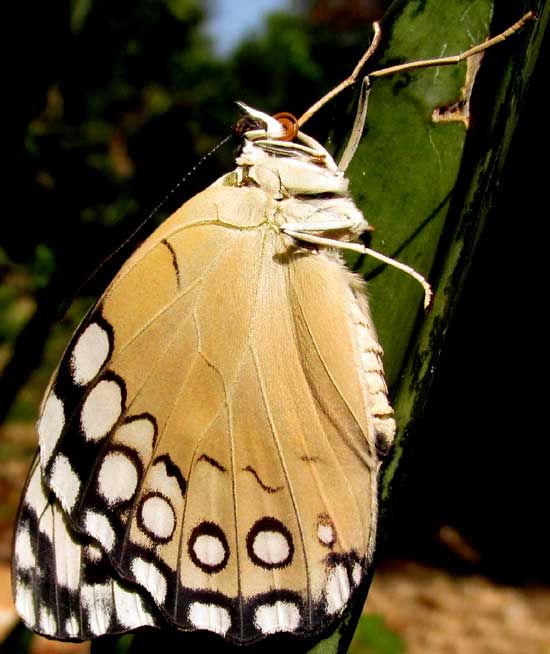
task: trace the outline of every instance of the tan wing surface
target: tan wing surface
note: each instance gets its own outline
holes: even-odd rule
[[[119,579],[134,586],[178,628],[211,630],[238,642],[248,642],[278,631],[310,633],[320,630],[340,612],[361,579],[373,546],[377,463],[372,412],[361,363],[363,346],[356,314],[363,316],[346,271],[330,256],[298,251],[273,228],[274,201],[258,190],[217,185],[192,199],[154,233],[126,264],[70,344],[44,405],[39,426],[42,474],[79,538],[91,538],[107,555]]]

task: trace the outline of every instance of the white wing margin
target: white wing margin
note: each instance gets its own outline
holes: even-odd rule
[[[18,515],[14,540],[13,585],[17,611],[30,629],[45,636],[65,640],[89,640],[105,633],[121,633],[143,626],[162,626],[162,620],[151,612],[146,599],[134,588],[120,583],[109,575],[109,565],[99,547],[90,541],[86,542],[73,533],[58,502],[45,486],[41,478],[38,459],[34,460]]]

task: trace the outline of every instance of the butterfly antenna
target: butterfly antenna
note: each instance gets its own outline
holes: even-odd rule
[[[97,265],[91,274],[87,276],[84,280],[71,295],[70,297],[61,307],[60,314],[64,315],[74,300],[81,292],[96,276],[101,269],[133,240],[146,224],[148,224],[158,212],[168,201],[172,196],[196,171],[203,163],[230,139],[233,135],[229,134],[199,159],[195,165],[185,173],[183,177],[173,186],[160,202],[156,205],[139,225]]]
[[[317,101],[298,119],[297,123],[300,128],[318,111],[333,98],[347,88],[355,83],[361,71],[365,64],[375,52],[379,45],[382,34],[381,28],[378,22],[373,22],[374,33],[373,38],[368,48],[359,61],[350,76],[348,77]]]
[[[111,253],[106,261],[110,258],[128,242],[132,239],[139,230],[154,217],[159,210],[165,205],[168,200],[183,184],[190,177],[191,177],[202,164],[221,147],[233,137],[229,134],[199,159],[197,163],[184,175],[154,208],[142,222],[126,240],[112,253]]]
[[[456,64],[505,40],[524,27],[528,21],[537,19],[536,12],[529,11],[503,32],[457,55],[423,60],[402,64],[381,69],[369,73],[368,77],[380,77],[393,74],[407,70],[433,66]],[[373,22],[374,33],[372,41],[366,51],[357,64],[350,76],[344,80],[316,102],[298,119],[297,123],[300,128],[321,108],[346,88],[356,83],[358,77],[365,64],[371,57],[379,46],[382,34],[379,22]]]
[[[391,75],[409,70],[435,66],[450,65],[454,65],[488,49],[495,45],[504,41],[524,27],[527,22],[532,20],[536,20],[538,15],[533,11],[527,11],[521,18],[508,28],[499,34],[456,55],[427,59],[401,64],[380,69],[369,73],[369,78]]]

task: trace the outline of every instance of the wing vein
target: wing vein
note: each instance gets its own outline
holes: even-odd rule
[[[181,567],[181,552],[183,545],[183,531],[190,489],[192,488],[190,481],[192,472],[199,447],[210,427],[218,418],[224,406],[227,413],[229,438],[230,442],[230,456],[232,472],[233,516],[235,528],[237,579],[240,624],[241,630],[240,636],[243,637],[243,617],[244,613],[243,598],[241,586],[239,543],[237,516],[236,470],[234,455],[234,441],[231,414],[230,399],[232,394],[231,390],[240,378],[245,358],[244,354],[236,369],[235,378],[228,383],[221,372],[202,350],[199,325],[194,310],[192,314],[196,330],[200,356],[219,376],[224,390],[225,402],[216,413],[204,430],[198,441],[192,457],[188,472],[188,495],[185,502],[181,525],[180,537],[178,547],[178,559],[177,578],[179,579]],[[258,282],[261,266],[259,266],[256,281],[256,290],[254,306],[251,312],[250,325],[247,340],[243,349],[244,353],[249,342],[255,315],[255,308],[258,296]],[[262,244],[260,248],[260,262],[264,246],[265,239],[262,239]],[[176,608],[178,602],[179,586],[176,595]],[[235,239],[231,240],[232,245]],[[227,249],[223,252],[227,253]]]
[[[281,466],[289,491],[299,531],[306,573],[308,617],[311,625],[313,615],[313,611],[310,584],[310,577],[309,564],[305,545],[304,530],[300,514],[298,509],[295,491],[288,470],[276,429],[275,422],[267,396],[265,386],[265,382],[261,373],[257,355],[252,347],[251,351],[259,383],[261,395],[268,419],[271,433],[278,455]]]
[[[293,287],[290,269],[289,266],[288,275],[288,287],[293,297],[293,306],[297,308],[301,316],[318,358],[330,381],[333,387],[351,414],[358,428],[361,429],[359,424],[345,399],[337,386],[324,361],[314,337],[310,326],[306,316],[299,302],[295,291]],[[327,434],[325,429],[321,429],[322,434],[327,445],[332,454],[333,460],[336,464],[354,502],[357,516],[361,516],[360,504],[355,492]],[[311,384],[308,384],[312,401],[325,416],[334,427],[337,432],[340,433],[331,416],[326,411],[322,404],[319,400]],[[303,369],[307,371],[307,363],[304,359],[302,350],[298,344],[296,330],[293,328],[292,332],[297,353],[300,360],[301,360]],[[327,506],[333,506],[329,499],[325,497],[318,475],[314,475],[319,495],[324,498]],[[337,527],[339,511],[330,511],[331,517]],[[364,457],[358,452],[359,460],[364,461]],[[339,533],[343,536],[343,531],[339,529]],[[357,453],[356,448],[353,450]]]
[[[124,269],[124,274],[116,276],[112,284],[108,290],[108,292],[114,291],[118,285],[141,261],[158,247],[158,245],[162,245],[162,238],[161,240],[152,242],[148,248],[148,249],[141,252],[139,246],[132,256],[133,260],[131,265]],[[182,231],[196,227],[211,225],[225,227],[225,225],[221,225],[217,219],[215,220],[204,220],[182,225],[176,228],[168,234],[163,235],[163,239],[167,239]],[[147,244],[146,240],[141,247],[143,247]]]
[[[318,358],[332,386],[339,396],[345,406],[360,432],[363,433],[363,430],[355,413],[344,396],[330,371],[327,367],[314,336],[310,325],[306,315],[297,299],[297,295],[294,289],[291,277],[289,287],[293,297],[292,305],[298,309],[311,340]],[[363,454],[354,446],[354,451],[361,460],[365,460]],[[370,445],[366,437],[365,440],[367,448],[370,455]],[[301,353],[299,347],[297,351]],[[326,416],[332,421],[330,416]]]
[[[213,257],[211,262],[206,266],[201,275],[185,288],[177,292],[172,300],[163,307],[138,331],[128,341],[124,346],[120,348],[120,354],[124,353],[127,348],[145,331],[157,320],[173,307],[181,298],[189,293],[202,284],[211,271],[217,264],[220,258],[226,254],[227,250],[223,249],[220,253]],[[227,247],[230,246],[237,236],[234,236],[229,242]],[[117,358],[111,358],[108,363],[115,363]]]

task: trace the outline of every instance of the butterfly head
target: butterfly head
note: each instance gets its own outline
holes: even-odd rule
[[[237,102],[244,114],[234,126],[233,133],[241,141],[236,162],[242,173],[239,178],[251,179],[255,184],[276,195],[280,189],[284,187],[283,195],[304,194],[317,194],[322,192],[347,193],[348,183],[328,151],[314,139],[300,131],[297,119],[287,113],[280,113],[273,116],[251,107],[242,102]]]
[[[239,138],[244,138],[250,141],[261,139],[291,140],[287,135],[287,130],[285,124],[278,120],[277,116],[271,116],[266,113],[251,107],[242,102],[238,101],[237,104],[243,112],[243,116],[239,120],[233,127],[233,133]],[[293,135],[296,136],[297,128]]]

